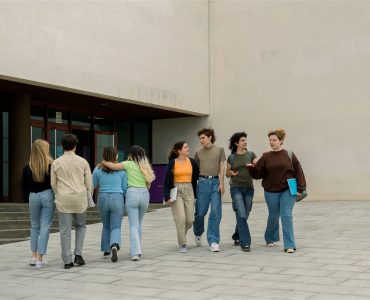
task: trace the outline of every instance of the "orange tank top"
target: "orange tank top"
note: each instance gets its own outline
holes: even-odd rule
[[[184,161],[175,160],[174,169],[174,182],[179,183],[191,183],[192,179],[192,167],[191,163],[189,159],[187,159]]]

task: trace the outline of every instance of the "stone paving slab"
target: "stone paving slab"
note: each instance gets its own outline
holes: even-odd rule
[[[128,224],[127,217],[124,217],[122,236],[123,243],[117,263],[112,263],[109,258],[103,258],[100,248],[101,224],[88,225],[84,249],[84,256],[87,262],[85,266],[64,270],[60,255],[60,246],[59,233],[51,234],[47,253],[48,267],[38,270],[28,265],[30,253],[28,241],[4,245],[0,245],[0,299],[131,299],[282,299],[308,299],[313,300],[326,299],[370,299],[370,201],[345,201],[317,202],[306,200],[295,205],[294,214],[295,232],[298,250],[295,254],[287,254],[283,252],[282,242],[271,248],[266,247],[263,237],[267,216],[267,209],[265,204],[261,202],[254,203],[249,222],[252,236],[252,249],[250,253],[245,253],[233,245],[231,238],[235,225],[235,217],[230,204],[223,204],[223,217],[221,225],[221,253],[211,253],[206,245],[199,247],[195,246],[193,232],[188,233],[189,252],[185,254],[178,253],[176,232],[170,208],[165,208],[146,214],[143,229],[143,260],[136,262],[129,261]]]

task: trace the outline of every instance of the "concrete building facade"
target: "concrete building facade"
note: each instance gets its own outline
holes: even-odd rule
[[[370,190],[367,186],[370,176],[370,166],[365,153],[370,143],[367,137],[370,125],[368,116],[370,88],[366,81],[370,71],[370,29],[369,22],[370,2],[311,1],[199,1],[49,1],[0,1],[0,92],[2,112],[2,200],[14,202],[22,201],[19,192],[20,172],[28,157],[31,142],[37,137],[49,139],[54,157],[60,155],[58,140],[63,132],[74,132],[79,136],[81,143],[80,154],[88,157],[92,167],[99,159],[102,147],[109,144],[118,146],[122,160],[131,144],[141,144],[148,152],[154,164],[165,164],[168,150],[175,140],[185,139],[189,142],[193,155],[198,145],[196,133],[201,126],[211,126],[216,130],[217,144],[227,148],[229,138],[233,132],[244,130],[248,132],[249,147],[259,155],[268,150],[267,131],[281,127],[287,130],[286,148],[292,149],[300,159],[306,174],[310,196],[314,199],[370,199]],[[256,198],[262,198],[260,184],[256,183]],[[230,200],[227,190],[224,200]]]

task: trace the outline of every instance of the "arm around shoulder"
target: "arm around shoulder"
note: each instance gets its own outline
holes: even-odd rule
[[[123,170],[125,169],[124,162],[116,163],[108,162],[104,160],[102,162],[103,166],[104,165],[108,168],[112,170],[118,171],[119,170]]]

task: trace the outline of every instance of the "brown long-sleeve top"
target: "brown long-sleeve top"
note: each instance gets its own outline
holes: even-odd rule
[[[262,179],[262,185],[265,191],[270,192],[281,192],[288,189],[287,179],[292,178],[296,178],[297,182],[298,192],[301,192],[306,189],[306,180],[300,163],[293,152],[291,160],[286,150],[282,149],[281,151],[275,151],[265,152],[253,167],[249,167],[249,171],[253,179]]]

